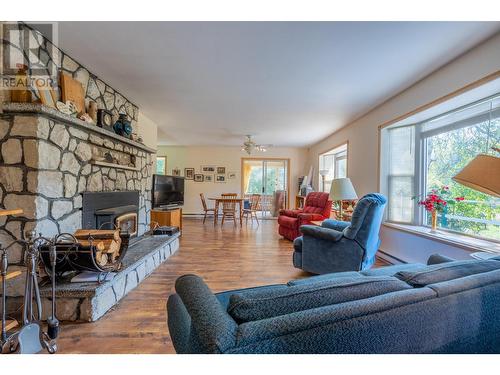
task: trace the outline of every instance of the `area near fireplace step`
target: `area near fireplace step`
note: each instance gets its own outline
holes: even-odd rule
[[[166,260],[179,249],[179,233],[172,236],[153,236],[145,235],[135,241],[129,248],[123,260],[123,269],[111,280],[99,284],[95,282],[87,283],[61,283],[57,285],[57,316],[59,320],[68,321],[96,321],[115,305]],[[50,300],[46,297],[50,296],[50,288],[44,286],[41,290],[44,315],[50,312]]]

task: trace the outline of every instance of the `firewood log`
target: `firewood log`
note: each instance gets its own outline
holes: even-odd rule
[[[120,231],[118,230],[97,230],[93,229],[89,230],[83,229],[78,229],[74,234],[74,235],[77,239],[88,240],[90,236],[91,237],[95,240],[110,239],[116,239],[116,240],[120,239]]]
[[[83,240],[80,239],[78,240],[81,245],[84,246],[90,247],[91,245],[96,247],[97,250],[101,252],[105,250],[106,248],[105,242],[101,240],[93,240],[95,241]]]
[[[108,257],[107,254],[98,251],[97,253],[96,251],[96,259],[95,259],[97,264],[102,267],[107,265],[108,261]]]
[[[75,232],[74,236],[83,246],[90,246],[90,242],[89,238],[92,238],[92,243],[98,251],[96,254],[96,262],[101,266],[107,265],[108,263],[113,262],[119,257],[121,246],[120,230],[86,230],[80,229]]]
[[[121,241],[118,241],[112,240],[108,248],[106,249],[106,253],[115,254],[119,254],[120,250]]]

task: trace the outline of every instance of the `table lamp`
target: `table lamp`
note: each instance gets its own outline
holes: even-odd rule
[[[471,161],[457,174],[452,178],[454,181],[472,189],[491,195],[495,197],[500,197],[500,158],[492,155],[480,154]],[[500,150],[495,148],[495,150],[500,152]]]
[[[333,201],[340,201],[340,211],[339,213],[341,221],[342,219],[342,211],[343,207],[342,200],[353,200],[358,199],[357,195],[350,179],[348,178],[339,178],[333,180],[330,191],[330,199]]]

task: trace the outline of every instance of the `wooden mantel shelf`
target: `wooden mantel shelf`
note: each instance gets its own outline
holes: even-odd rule
[[[107,167],[115,168],[120,169],[135,171],[140,171],[140,168],[129,166],[112,163],[101,161],[95,160],[91,160],[90,164],[97,165]]]
[[[31,114],[43,116],[74,125],[89,132],[97,133],[101,136],[113,139],[120,142],[144,151],[150,154],[156,153],[156,150],[149,147],[143,144],[118,135],[101,128],[93,124],[90,124],[77,118],[64,114],[56,109],[41,104],[33,103],[3,103],[3,112],[8,113]]]

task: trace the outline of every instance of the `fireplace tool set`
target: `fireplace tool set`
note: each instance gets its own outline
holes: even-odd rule
[[[27,233],[26,240],[17,240],[4,248],[0,245],[1,262],[0,267],[2,278],[2,318],[0,345],[0,353],[38,353],[45,349],[50,353],[55,353],[57,349],[57,338],[59,331],[59,322],[56,316],[56,280],[71,271],[91,271],[99,274],[98,281],[105,280],[108,273],[118,271],[121,267],[121,262],[128,249],[130,234],[127,230],[100,230],[78,231],[78,237],[68,233],[60,234],[51,239],[38,235],[34,232]],[[7,335],[6,316],[6,278],[8,266],[7,250],[16,244],[24,245],[25,250],[23,257],[26,267],[25,291],[23,305],[21,328],[11,335]],[[43,331],[42,320],[42,303],[38,281],[37,266],[42,261],[46,272],[50,278],[51,284],[51,313],[47,320],[47,332]],[[106,241],[112,241],[115,247],[112,253],[107,253]],[[105,256],[107,260],[105,264],[101,261]],[[114,240],[108,240],[111,234]]]
[[[37,236],[35,232],[30,232],[25,240],[16,240],[5,248],[0,247],[1,257],[2,292],[2,318],[0,347],[2,354],[12,353],[27,354],[38,353],[45,349],[52,354],[57,351],[57,338],[59,331],[59,322],[56,317],[55,292],[56,282],[55,277],[51,276],[51,313],[47,321],[47,332],[43,331],[42,320],[42,305],[38,281],[37,268],[40,258],[40,249],[42,245],[49,248],[49,263],[46,263],[46,270],[51,271],[49,275],[54,275],[56,267],[56,244],[64,239],[65,234],[57,236],[53,239]],[[6,278],[8,265],[7,250],[15,244],[22,244],[25,248],[26,275],[21,328],[16,332],[8,336],[6,329]]]

